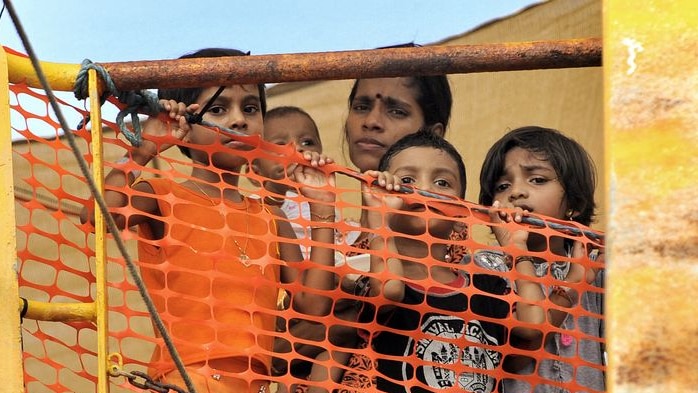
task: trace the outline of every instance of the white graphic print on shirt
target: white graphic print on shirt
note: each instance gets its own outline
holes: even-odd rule
[[[425,320],[422,327],[423,332],[435,337],[447,339],[447,341],[441,341],[437,339],[422,339],[417,342],[416,349],[416,355],[426,363],[455,364],[459,361],[467,367],[491,370],[499,365],[502,356],[499,352],[477,346],[467,346],[461,348],[457,345],[464,337],[468,342],[483,343],[490,345],[498,345],[497,340],[486,332],[478,320],[472,320],[466,323],[463,319],[455,316],[432,315]],[[487,393],[494,391],[496,384],[495,379],[489,375],[466,371],[456,377],[454,370],[434,365],[424,365],[422,370],[426,384],[432,388],[443,389],[453,387],[458,380],[458,386],[468,392]]]

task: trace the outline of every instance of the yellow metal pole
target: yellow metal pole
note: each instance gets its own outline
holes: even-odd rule
[[[72,91],[74,86],[76,77],[80,71],[81,65],[77,64],[72,64],[45,62],[41,62],[42,70],[52,89],[60,91]],[[7,55],[9,67],[9,78],[12,83],[25,83],[31,87],[42,88],[41,84],[31,61],[26,56],[13,51],[10,51]]]
[[[698,369],[696,365],[698,321],[698,189],[698,28],[698,10],[694,0],[659,1],[605,0],[604,5],[604,40],[605,118],[608,197],[608,232],[607,341],[609,345],[609,392],[695,392],[698,385]]]
[[[108,322],[106,274],[107,253],[106,246],[106,224],[100,209],[95,209],[95,263],[96,295],[95,302],[97,321],[97,334],[98,376],[97,393],[105,393],[109,392],[108,359]],[[103,149],[101,114],[101,105],[98,92],[99,80],[95,70],[89,70],[88,75],[88,86],[90,106],[90,112],[92,128],[91,132],[92,136],[93,174],[97,190],[103,194],[104,190]]]
[[[24,318],[30,320],[50,321],[59,322],[69,322],[86,321],[93,322],[96,320],[95,311],[96,308],[94,303],[71,303],[49,302],[44,302],[27,299],[19,299],[18,312],[23,309],[25,310]]]
[[[20,320],[16,302],[8,299],[18,299],[19,295],[17,273],[16,242],[12,154],[11,127],[10,123],[8,65],[7,58],[4,51],[0,51],[0,204],[3,208],[3,212],[0,216],[0,295],[5,301],[0,302],[0,382],[3,391],[19,393],[23,391],[23,377]]]

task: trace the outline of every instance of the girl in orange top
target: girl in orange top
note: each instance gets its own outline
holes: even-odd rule
[[[149,119],[144,126],[145,141],[118,162],[144,166],[156,155],[177,143],[184,154],[192,160],[192,173],[181,182],[175,181],[176,175],[135,182],[135,174],[118,165],[106,178],[105,199],[119,228],[139,226],[139,254],[144,281],[164,321],[197,392],[263,392],[267,390],[276,314],[276,304],[279,282],[295,282],[318,289],[333,289],[334,279],[332,272],[310,268],[301,275],[285,263],[304,261],[298,243],[282,241],[295,238],[290,222],[277,219],[284,216],[271,207],[242,195],[238,187],[239,175],[247,160],[244,156],[251,146],[227,134],[208,127],[188,123],[186,114],[204,108],[203,120],[245,135],[261,135],[266,104],[263,85],[232,85],[219,88],[183,88],[159,91],[161,105],[174,122],[172,128],[159,119]],[[316,202],[311,204],[312,221],[334,221],[334,194],[312,188],[328,185],[331,180],[314,168],[332,161],[317,153],[304,152],[308,164],[289,169],[304,195]],[[186,386],[162,343],[153,356],[152,372],[168,384]],[[332,300],[316,294],[301,292],[293,296],[293,308],[302,313],[318,316]],[[237,50],[212,48],[198,51],[181,58],[247,55]],[[333,250],[314,246],[309,260],[321,264],[333,266]],[[312,229],[313,240],[331,244],[334,239],[333,229],[320,226]],[[89,211],[85,209],[82,220],[92,219]],[[127,187],[132,188],[127,194],[119,190]]]

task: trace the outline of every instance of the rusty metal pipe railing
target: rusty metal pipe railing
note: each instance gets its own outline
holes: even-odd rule
[[[246,83],[269,83],[426,75],[591,67],[602,66],[602,43],[600,37],[568,40],[436,46],[311,53],[260,55],[230,58],[186,59],[100,63],[108,72],[118,89],[122,91],[156,88],[216,86]],[[67,65],[62,70],[59,64],[53,63],[48,69],[65,78],[61,83],[52,78],[52,83],[57,83],[56,90],[71,90],[79,69],[77,65]],[[22,80],[32,85],[31,69],[27,67]],[[11,80],[18,81],[19,76],[13,77],[11,72]]]
[[[156,87],[162,88],[225,85],[240,83],[266,83],[424,75],[565,68],[601,66],[601,39],[582,39],[576,40],[473,45],[377,49],[373,50],[294,54],[263,55],[229,58],[215,58],[204,61],[200,59],[190,59],[112,63],[101,64],[106,68],[119,90],[133,90]]]

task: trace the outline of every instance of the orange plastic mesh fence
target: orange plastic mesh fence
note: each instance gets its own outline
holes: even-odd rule
[[[283,238],[276,233],[275,217],[265,204],[224,202],[172,185],[190,179],[191,161],[176,154],[162,154],[153,165],[141,168],[131,163],[121,166],[127,171],[141,170],[144,179],[160,179],[155,188],[162,216],[162,236],[130,228],[121,233],[132,252],[149,291],[188,370],[218,384],[237,379],[273,381],[272,389],[314,386],[351,391],[351,383],[391,379],[404,386],[420,386],[433,391],[455,386],[454,390],[488,391],[488,384],[507,379],[523,381],[532,389],[542,383],[573,391],[596,391],[583,383],[585,374],[606,370],[600,359],[585,358],[578,349],[605,343],[600,332],[587,329],[603,323],[603,316],[586,305],[604,292],[593,284],[561,282],[547,269],[537,280],[545,289],[567,286],[583,296],[572,308],[561,308],[546,298],[534,303],[546,309],[562,309],[570,314],[562,328],[546,322],[530,325],[518,320],[513,312],[520,297],[506,286],[523,277],[515,271],[486,269],[485,264],[505,261],[505,266],[523,255],[519,249],[492,246],[488,216],[476,205],[461,201],[440,201],[414,193],[410,200],[437,208],[465,229],[449,240],[432,238],[428,233],[417,236],[422,242],[447,244],[455,251],[449,263],[428,257],[407,258],[431,271],[434,266],[451,267],[461,281],[456,287],[441,283],[426,272],[422,278],[391,277],[389,273],[369,273],[366,255],[389,256],[388,251],[368,251],[353,242],[362,229],[348,219],[359,217],[358,186],[337,188],[338,222],[321,224],[335,227],[338,240],[335,245]],[[84,180],[42,92],[20,85],[11,85],[12,128],[17,137],[13,145],[15,174],[20,292],[24,298],[49,302],[91,302],[94,294],[94,236],[91,225],[79,223],[80,208],[93,206]],[[26,391],[96,391],[96,333],[92,323],[44,322],[25,319],[22,324]],[[110,246],[108,265],[110,351],[123,355],[125,371],[145,371],[155,379],[175,368],[155,333],[142,300],[116,249]],[[546,218],[547,225],[526,225],[526,230],[554,241],[561,237],[583,243],[589,249],[603,250],[602,235],[576,224]],[[322,267],[310,261],[284,262],[277,252],[283,243],[335,248],[336,266]],[[360,276],[372,276],[383,282],[395,278],[406,282],[412,296],[409,304],[391,302],[380,296],[363,296]],[[305,271],[309,269],[331,269],[338,283],[332,291],[303,287],[299,281],[280,282],[281,267]],[[321,316],[311,316],[281,304],[302,293],[320,294],[333,302],[333,311]],[[298,161],[292,147],[267,144],[253,138],[256,149],[236,152],[248,160],[263,158],[287,164]],[[570,348],[572,355],[554,355],[544,348],[524,346],[517,334],[523,326],[538,330],[554,344]],[[305,381],[310,365],[346,368],[345,381]],[[130,147],[123,138],[104,135],[107,173]],[[603,271],[603,263],[542,250],[526,254],[547,261],[567,261]],[[253,173],[242,173],[241,193],[265,198],[270,193],[252,184],[266,180]],[[517,364],[540,369],[552,365],[568,376],[550,380],[530,368],[515,372]],[[63,112],[75,127],[87,112],[63,101]],[[91,163],[89,131],[74,129],[85,158]],[[120,376],[111,379],[112,391],[140,391]],[[365,370],[338,363],[334,356],[348,353],[352,364],[367,360]],[[139,213],[129,205],[112,210],[128,218]],[[216,143],[205,147],[210,154],[230,152],[229,148]],[[305,229],[316,224],[300,216],[292,222]],[[426,221],[441,216],[428,209],[417,214]],[[133,200],[143,195],[125,187],[118,190]],[[351,170],[334,165],[338,176],[354,177]],[[390,230],[370,230],[372,235],[391,236]],[[394,326],[401,317],[411,321],[411,325]],[[106,114],[102,124],[117,130]],[[326,350],[333,355],[328,359],[319,354]],[[221,190],[231,185],[213,184]]]

